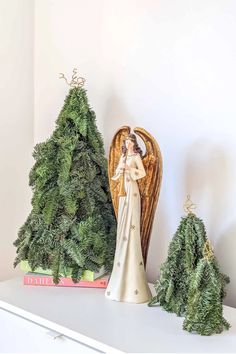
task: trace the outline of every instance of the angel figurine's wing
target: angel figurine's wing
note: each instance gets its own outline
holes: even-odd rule
[[[134,131],[145,143],[146,151],[142,161],[145,169],[146,175],[145,177],[138,180],[138,182],[141,198],[141,240],[144,265],[146,265],[147,256],[154,217],[159,196],[163,171],[162,166],[162,158],[160,149],[158,144],[154,138],[145,129],[141,128],[135,128]]]
[[[113,180],[111,178],[115,173],[116,168],[118,165],[121,154],[123,142],[124,140],[130,132],[130,127],[126,126],[123,126],[116,132],[113,138],[112,142],[110,146],[109,159],[108,173],[110,189],[112,198],[113,205],[116,216],[117,218],[118,214],[118,210],[119,200],[118,196],[120,187],[120,183],[121,179]]]

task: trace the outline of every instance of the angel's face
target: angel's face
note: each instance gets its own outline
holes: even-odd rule
[[[134,142],[132,140],[128,139],[126,140],[125,141],[125,145],[127,149],[129,149],[133,147],[134,146]]]

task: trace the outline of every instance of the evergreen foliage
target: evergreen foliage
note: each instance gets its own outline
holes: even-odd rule
[[[35,163],[30,172],[29,183],[33,191],[32,204],[32,211],[18,233],[18,237],[13,244],[17,247],[17,256],[14,263],[14,267],[23,260],[27,260],[32,270],[38,267],[52,270],[55,284],[59,282],[59,273],[63,273],[63,269],[72,268],[72,279],[77,282],[85,269],[97,271],[104,265],[107,270],[112,270],[116,236],[116,221],[113,209],[108,185],[107,164],[102,138],[97,128],[95,113],[89,106],[85,89],[75,87],[70,89],[56,123],[55,129],[49,139],[36,145],[33,152]]]
[[[203,257],[203,250],[206,239],[206,233],[204,223],[194,214],[190,212],[187,216],[182,218],[179,226],[169,246],[167,259],[160,268],[160,279],[156,281],[155,285],[156,294],[148,305],[153,306],[158,303],[167,311],[174,312],[179,316],[185,315],[190,281],[192,273],[195,269],[199,260]]]
[[[206,254],[199,262],[192,276],[190,285],[186,315],[183,326],[184,329],[190,332],[196,332],[202,335],[211,335],[215,333],[220,333],[225,329],[229,329],[230,325],[223,317],[223,309],[222,302],[226,294],[225,289],[226,284],[229,283],[229,277],[221,273],[219,269],[218,263],[212,252],[210,256]]]

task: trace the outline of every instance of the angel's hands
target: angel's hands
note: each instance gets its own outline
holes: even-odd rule
[[[122,171],[125,170],[130,170],[130,166],[125,163],[122,163],[121,166]]]

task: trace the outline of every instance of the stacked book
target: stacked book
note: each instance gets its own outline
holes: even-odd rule
[[[45,270],[41,268],[37,268],[33,273],[27,261],[22,261],[20,264],[20,269],[26,273],[23,277],[23,285],[43,286],[76,287],[103,288],[106,288],[108,284],[109,276],[102,267],[98,273],[87,270],[83,273],[80,281],[78,283],[74,283],[70,277],[71,273],[69,270],[60,275],[60,280],[59,284],[54,284],[51,270]]]

